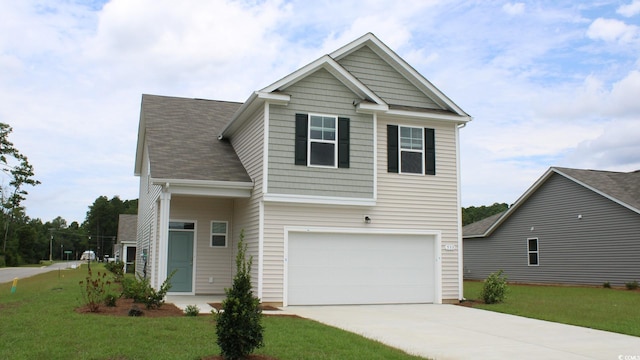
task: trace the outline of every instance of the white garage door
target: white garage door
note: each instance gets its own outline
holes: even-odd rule
[[[435,292],[435,265],[434,236],[426,235],[352,234],[317,233],[298,233],[290,232],[288,239],[288,305],[368,304],[403,303],[427,303],[434,302]]]

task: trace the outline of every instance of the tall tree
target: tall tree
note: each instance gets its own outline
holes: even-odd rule
[[[8,187],[3,184],[0,187],[0,199],[2,207],[3,233],[4,237],[3,246],[3,253],[6,253],[11,224],[15,218],[24,214],[24,210],[22,203],[26,198],[27,193],[25,186],[35,186],[41,183],[33,178],[35,176],[33,167],[28,161],[27,157],[17,150],[13,143],[9,140],[9,136],[13,129],[8,124],[0,123],[0,167],[3,173],[8,176],[9,182]]]
[[[101,258],[105,255],[109,254],[113,254],[113,246],[115,242],[118,228],[118,220],[120,214],[137,214],[137,200],[128,200],[122,201],[117,195],[110,199],[105,196],[99,196],[89,208],[85,221],[82,226],[91,238],[89,246],[97,251],[96,255]]]
[[[509,207],[509,205],[505,203],[495,203],[487,207],[483,205],[478,207],[472,206],[466,208],[462,208],[462,220],[463,226],[476,222],[496,214],[506,211]]]

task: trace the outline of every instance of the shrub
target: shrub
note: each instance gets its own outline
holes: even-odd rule
[[[186,316],[198,316],[200,309],[195,305],[187,305],[184,311]]]
[[[115,307],[117,302],[117,300],[119,297],[111,293],[110,293],[106,295],[105,298],[104,302],[106,306],[111,307]]]
[[[124,263],[120,261],[115,261],[117,262],[107,262],[105,265],[106,270],[107,270],[114,274],[114,281],[118,283],[122,282],[122,281],[124,277]]]
[[[149,279],[138,277],[124,277],[122,282],[123,290],[122,296],[132,299],[137,303],[144,303],[148,309],[159,308],[164,304],[164,298],[171,287],[170,280],[176,271],[174,270],[163,283],[158,291],[151,287]]]
[[[244,231],[241,231],[236,260],[236,272],[231,289],[225,289],[226,297],[222,303],[222,310],[216,314],[216,325],[217,343],[221,349],[221,354],[224,359],[243,359],[257,348],[263,346],[263,335],[264,329],[261,323],[262,313],[259,306],[260,300],[253,295],[251,288],[251,279],[250,275],[252,263],[252,256],[247,262],[245,258],[246,248],[244,241]]]
[[[137,317],[141,316],[144,314],[143,312],[138,306],[134,305],[129,309],[128,314],[128,316]]]
[[[603,283],[603,288],[611,288],[611,286],[610,282],[607,282]]]
[[[629,290],[634,290],[638,289],[639,285],[638,281],[635,280],[630,282],[625,283],[626,288]]]
[[[491,304],[503,302],[505,300],[507,291],[507,278],[503,274],[503,270],[500,270],[491,274],[485,279],[482,290],[481,295],[482,300],[487,304]]]
[[[92,271],[89,267],[87,276],[85,280],[79,282],[84,302],[89,308],[90,312],[98,312],[100,305],[105,300],[105,295],[110,286],[111,282],[105,279],[106,277],[106,273],[97,272],[97,276],[94,280]]]

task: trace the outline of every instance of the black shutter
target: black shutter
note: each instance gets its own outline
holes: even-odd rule
[[[425,128],[425,175],[436,175],[436,167],[435,144],[435,129]]]
[[[338,120],[338,168],[349,168],[350,150],[350,122],[349,118],[345,118],[339,117]]]
[[[387,125],[387,140],[388,168],[388,172],[393,173],[399,173],[398,160],[398,126],[394,125]]]
[[[307,145],[308,123],[308,114],[296,114],[295,117],[295,165],[307,165]]]

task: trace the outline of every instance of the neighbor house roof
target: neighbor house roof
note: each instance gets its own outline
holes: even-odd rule
[[[121,243],[124,241],[136,241],[137,235],[137,214],[120,214],[119,217],[118,224],[117,243]]]
[[[217,138],[222,128],[240,107],[242,103],[150,95],[145,94],[142,98],[140,126],[138,144],[135,174],[140,175],[142,164],[143,144],[147,143],[151,170],[151,178],[155,181],[166,179],[211,182],[233,182],[237,183],[252,182],[230,143]]]
[[[496,229],[541,186],[554,174],[560,175],[630,210],[640,214],[640,170],[629,172],[620,172],[593,170],[574,169],[559,167],[552,167],[540,178],[506,211],[504,212],[463,227],[463,238],[469,238],[484,237],[488,236]]]

